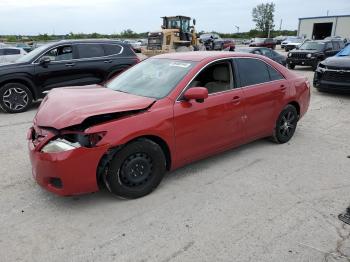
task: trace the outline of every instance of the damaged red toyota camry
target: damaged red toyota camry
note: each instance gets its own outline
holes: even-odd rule
[[[28,142],[33,175],[37,182],[46,189],[59,195],[66,196],[98,191],[100,187],[105,185],[112,193],[125,198],[138,198],[150,193],[158,186],[166,172],[192,162],[257,139],[271,137],[278,143],[285,143],[292,138],[298,122],[308,109],[310,97],[309,83],[306,78],[298,76],[279,64],[263,56],[226,52],[193,52],[166,54],[147,59],[118,76],[103,86],[98,85],[92,86],[61,88],[51,91],[43,101],[34,119],[34,124],[28,133]]]

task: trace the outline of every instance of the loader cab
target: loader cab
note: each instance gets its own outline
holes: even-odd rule
[[[191,41],[191,19],[190,17],[182,16],[173,16],[171,17],[162,17],[163,19],[163,24],[162,28],[165,29],[178,29],[179,33],[180,41]]]

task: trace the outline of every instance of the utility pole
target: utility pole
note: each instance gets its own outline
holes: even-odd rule
[[[239,32],[240,27],[236,25],[233,26],[236,27],[237,31],[238,34]]]
[[[282,22],[283,20],[281,18],[280,22],[279,31],[281,31],[282,26]]]
[[[329,16],[329,10],[327,10],[327,16]]]

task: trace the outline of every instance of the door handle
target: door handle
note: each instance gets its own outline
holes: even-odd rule
[[[68,63],[64,65],[67,67],[71,67],[75,66],[75,63]]]
[[[285,91],[286,89],[286,87],[283,83],[280,87],[281,91]]]
[[[104,63],[112,63],[112,60],[105,60]]]
[[[241,99],[240,98],[239,96],[234,96],[232,100],[233,103],[239,103]]]

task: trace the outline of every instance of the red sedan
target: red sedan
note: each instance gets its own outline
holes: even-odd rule
[[[33,126],[28,133],[28,140],[33,176],[40,185],[50,191],[60,195],[73,195],[96,191],[104,184],[112,193],[125,198],[136,198],[148,194],[158,186],[166,172],[192,162],[260,138],[271,137],[278,143],[285,143],[292,138],[298,122],[308,109],[310,97],[309,83],[306,78],[298,76],[281,65],[265,57],[251,54],[224,52],[191,52],[169,54],[152,57],[126,71],[103,86],[93,86],[62,88],[51,91],[43,101],[35,117]]]

